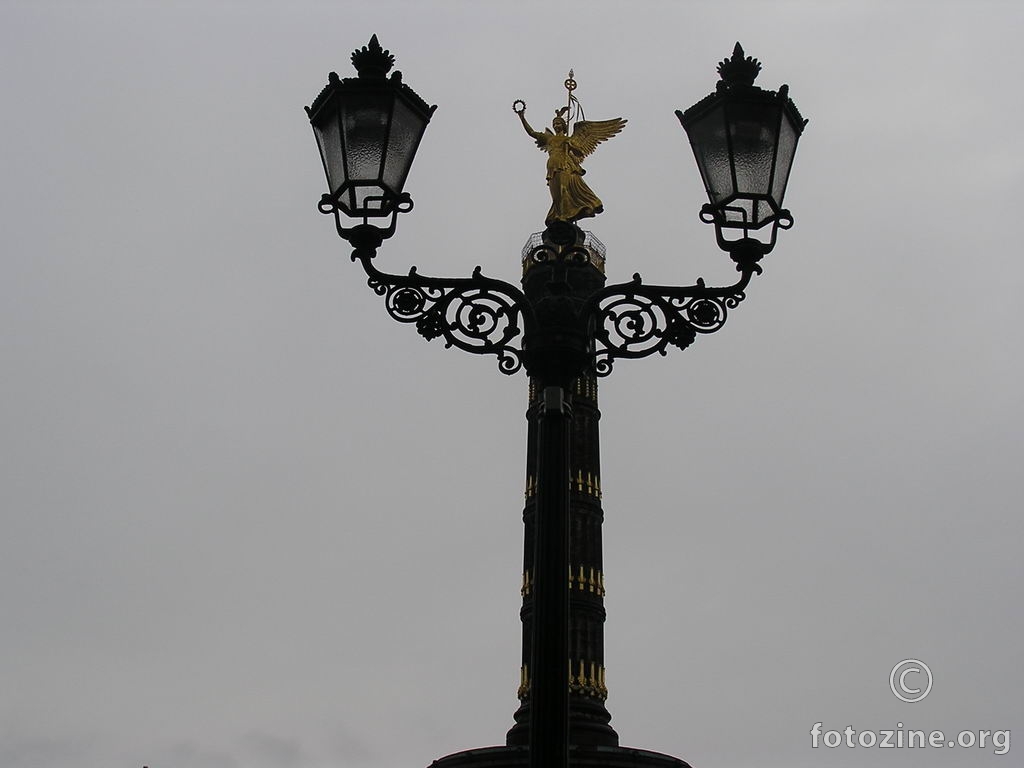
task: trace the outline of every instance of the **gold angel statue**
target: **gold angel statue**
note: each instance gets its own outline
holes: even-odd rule
[[[621,118],[599,121],[576,120],[572,134],[568,135],[565,114],[571,110],[569,106],[557,109],[551,127],[542,133],[533,130],[525,117],[525,103],[518,99],[513,106],[528,134],[536,140],[537,146],[548,154],[546,179],[553,200],[544,224],[549,225],[556,221],[574,222],[579,219],[595,216],[603,211],[603,204],[582,178],[585,172],[581,165],[582,160],[591,154],[599,144],[619,133],[627,121]],[[578,103],[571,92],[576,86],[571,74],[565,85],[570,92],[569,104]]]

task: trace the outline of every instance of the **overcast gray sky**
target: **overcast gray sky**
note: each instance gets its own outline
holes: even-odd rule
[[[984,749],[812,749],[809,730],[819,720],[825,729],[1010,729],[1024,739],[1021,584],[1024,272],[1019,239],[1024,5],[1008,2],[520,2],[4,2],[1,7],[0,217],[0,765],[4,768],[414,768],[455,750],[502,743],[517,702],[526,378],[501,376],[491,359],[461,355],[390,320],[316,204],[326,184],[303,107],[375,32],[413,88],[437,107],[407,185],[417,204],[378,258],[385,269],[518,278],[520,247],[548,210],[543,161],[510,109],[522,97],[536,126],[563,100],[562,79],[573,66],[588,118],[628,117],[627,129],[588,160],[588,179],[607,211],[588,225],[607,246],[609,279],[725,283],[736,274],[697,215],[705,196],[675,110],[706,96],[737,39],[763,63],[762,86],[784,83],[810,123],[800,144],[786,201],[796,219],[723,331],[665,358],[621,362],[601,385],[609,707],[623,744],[672,753],[700,768],[839,766],[1011,766],[1021,759]],[[935,684],[927,700],[906,705],[888,690],[892,665],[911,656],[930,664]]]

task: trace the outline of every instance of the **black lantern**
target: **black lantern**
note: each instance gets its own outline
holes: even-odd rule
[[[772,224],[771,242],[766,245],[768,250],[773,245],[777,228],[792,226],[792,218],[782,205],[787,182],[798,139],[806,123],[788,95],[788,86],[782,85],[778,92],[766,91],[752,84],[762,65],[755,59],[746,56],[738,42],[731,57],[718,65],[721,78],[716,91],[684,112],[675,111],[688,135],[710,202],[702,211],[703,220],[715,223],[720,243],[724,243],[722,229],[740,229],[745,240],[750,232]]]
[[[306,110],[317,140],[330,191],[321,202],[321,209],[339,210],[352,217],[381,217],[411,208],[411,200],[403,188],[418,145],[435,107],[429,106],[402,81],[401,73],[397,71],[387,76],[394,63],[394,56],[382,49],[375,34],[367,45],[351,54],[359,77],[341,79],[332,71],[326,87]]]

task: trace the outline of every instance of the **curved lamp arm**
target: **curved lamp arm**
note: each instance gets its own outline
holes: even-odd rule
[[[632,282],[607,286],[590,297],[582,311],[583,318],[588,323],[595,346],[593,354],[593,371],[598,376],[606,376],[611,373],[614,360],[618,358],[642,358],[656,353],[666,355],[669,344],[683,350],[694,341],[697,334],[713,333],[723,326],[730,310],[736,307],[745,297],[745,289],[753,274],[761,270],[755,262],[749,262],[738,267],[742,277],[734,284],[726,287],[707,287],[701,277],[694,286],[680,287],[646,285],[639,274],[634,274]]]
[[[398,322],[414,323],[419,333],[428,340],[443,336],[446,347],[454,347],[475,354],[494,354],[497,358],[500,372],[511,375],[523,366],[520,350],[512,344],[522,331],[522,323],[531,321],[532,311],[521,291],[507,282],[483,276],[478,265],[470,278],[440,278],[421,276],[413,266],[407,275],[388,274],[376,269],[372,262],[377,246],[362,246],[354,242],[352,260],[360,262],[368,277],[368,285],[379,296],[384,297],[387,313]]]

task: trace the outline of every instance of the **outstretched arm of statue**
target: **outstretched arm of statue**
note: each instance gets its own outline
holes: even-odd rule
[[[513,105],[513,109],[518,116],[527,134],[539,142],[540,145],[545,135],[534,130],[525,117],[526,104],[518,99]]]
[[[528,122],[525,117],[524,112],[520,112],[519,116],[523,126],[527,133],[536,140],[540,140],[544,135],[536,132]]]

